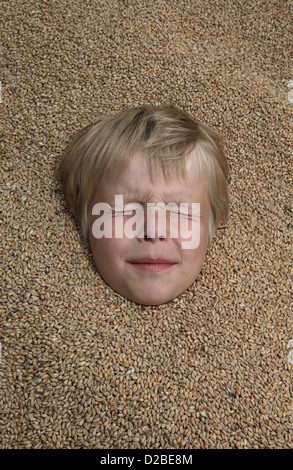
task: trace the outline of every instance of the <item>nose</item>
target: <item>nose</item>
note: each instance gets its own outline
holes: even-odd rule
[[[154,242],[154,241],[158,240],[162,241],[168,238],[167,234],[167,230],[166,211],[162,210],[159,206],[156,207],[148,206],[144,214],[144,236],[141,240]]]

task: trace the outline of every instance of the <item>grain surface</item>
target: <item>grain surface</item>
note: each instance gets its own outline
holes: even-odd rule
[[[293,109],[292,26],[293,7],[291,1],[279,0],[170,0],[16,1],[2,0],[0,34],[1,97],[0,101],[1,191],[1,283],[0,448],[100,448],[105,449],[292,448],[293,421],[292,382],[293,344],[292,303],[292,113]],[[96,273],[90,252],[69,212],[60,187],[54,176],[54,170],[70,136],[94,119],[97,114],[144,103],[172,103],[187,110],[223,135],[230,166],[231,217],[227,228],[218,231],[209,250],[203,270],[195,283],[177,299],[159,307],[144,307],[131,302],[112,291]]]

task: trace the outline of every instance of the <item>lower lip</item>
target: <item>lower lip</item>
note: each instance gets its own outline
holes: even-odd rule
[[[130,263],[133,267],[141,271],[148,272],[160,272],[169,270],[170,268],[174,266],[174,264],[168,263]]]

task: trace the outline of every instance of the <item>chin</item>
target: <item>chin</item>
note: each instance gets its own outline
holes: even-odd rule
[[[152,299],[148,300],[146,299],[142,299],[132,298],[128,297],[128,299],[136,303],[136,304],[148,306],[156,306],[161,305],[167,303],[172,300],[173,296],[172,298],[164,299]]]
[[[180,293],[175,293],[171,295],[163,295],[162,293],[157,295],[150,295],[146,296],[145,294],[140,296],[136,294],[132,295],[128,295],[122,294],[123,295],[130,300],[138,304],[148,306],[155,306],[167,303],[172,300],[179,295],[180,295],[181,291]]]

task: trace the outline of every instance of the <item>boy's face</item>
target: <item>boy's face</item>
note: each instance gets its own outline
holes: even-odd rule
[[[140,153],[131,161],[127,169],[115,180],[105,178],[101,180],[93,201],[89,221],[89,239],[95,263],[98,271],[107,284],[120,294],[131,300],[140,304],[151,305],[157,305],[168,301],[182,293],[190,286],[200,273],[208,246],[209,225],[211,210],[209,199],[207,177],[200,175],[197,155],[193,150],[186,161],[186,178],[175,177],[167,182],[162,174],[158,174],[156,180],[152,182],[149,171],[147,158]],[[145,207],[150,203],[163,203],[166,207],[167,203],[176,203],[177,207],[182,203],[188,203],[191,210],[191,203],[200,203],[200,217],[196,216],[195,230],[200,238],[198,246],[194,247],[182,248],[182,242],[186,241],[186,233],[181,232],[178,219],[178,236],[174,237],[175,231],[171,232],[171,227],[175,219],[170,222],[170,213],[164,218],[168,221],[165,226],[153,209],[143,211],[144,225],[144,234],[130,238],[127,230],[123,231],[123,238],[96,238],[93,234],[93,223],[104,215],[92,215],[92,207],[98,203],[106,203],[114,209],[116,195],[123,196],[123,204],[138,203]],[[111,220],[113,231],[117,223],[125,227],[131,215],[116,215],[110,211],[108,216]],[[187,227],[191,227],[191,219]]]

